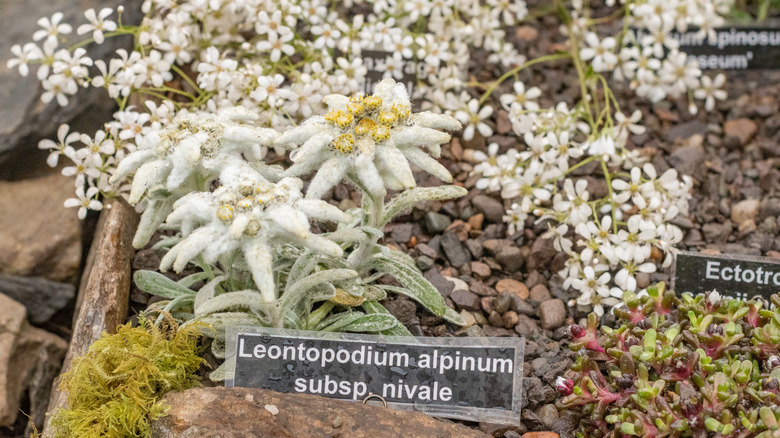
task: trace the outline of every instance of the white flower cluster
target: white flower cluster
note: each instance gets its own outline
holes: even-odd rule
[[[501,197],[513,201],[505,217],[511,235],[522,229],[529,217],[536,216],[538,221],[551,220],[550,230],[542,237],[554,239],[555,248],[569,256],[565,269],[558,273],[564,278],[563,287],[576,289],[581,294],[576,303],[595,306],[596,313],[603,313],[604,308],[617,304],[624,291],[637,291],[636,273],[655,273],[658,263],[666,268],[670,263],[674,245],[682,240],[682,230],[668,222],[679,214],[687,215],[692,179],[684,175],[681,182],[675,170],[670,169],[661,174],[636,151],[629,151],[625,146],[630,133],[643,133],[645,128],[638,124],[642,114],[638,111],[629,117],[617,112],[614,125],[602,129],[597,135],[590,135],[590,126],[582,120],[584,110],[570,110],[562,103],[554,108],[517,115],[518,111],[511,111],[515,133],[524,138],[526,150],[510,149],[506,154],[498,155],[498,144],[490,144],[487,154],[480,152],[473,153],[474,173],[481,175],[475,187],[492,192],[500,192]],[[590,163],[600,163],[608,186],[608,195],[600,199],[592,199],[586,179],[575,180],[571,175],[574,170]],[[524,85],[517,83],[514,90],[524,90]]]
[[[631,29],[616,36],[608,36],[602,39],[592,30],[582,27],[572,27],[570,31],[581,36],[584,43],[579,50],[580,59],[588,61],[596,73],[613,72],[615,79],[628,81],[638,96],[646,98],[653,102],[658,102],[668,97],[677,98],[691,93],[696,99],[703,100],[707,111],[712,111],[716,100],[724,100],[727,94],[721,89],[725,83],[725,76],[719,73],[714,79],[703,75],[696,59],[680,51],[679,36],[692,28],[696,30],[696,38],[706,38],[715,33],[714,28],[724,24],[723,15],[733,7],[733,0],[644,0],[636,1],[622,0],[630,12],[626,20]],[[588,13],[580,8],[574,11],[574,17],[584,17]],[[697,106],[692,101],[688,106],[691,112],[697,112]],[[575,23],[588,21],[574,19]]]
[[[39,146],[54,150],[50,165],[61,155],[73,161],[81,178],[76,184],[82,217],[86,209],[99,209],[98,193],[117,195],[105,182],[123,155],[134,150],[141,135],[168,122],[175,111],[185,108],[193,112],[243,106],[260,117],[256,124],[281,130],[315,114],[324,114],[323,96],[334,93],[349,95],[364,91],[369,67],[397,80],[411,74],[416,77],[415,96],[435,95],[435,102],[448,102],[446,110],[466,110],[451,91],[455,88],[462,89],[469,76],[469,53],[474,47],[489,51],[491,61],[513,66],[526,60],[506,40],[504,27],[516,24],[527,15],[525,2],[461,0],[404,0],[328,2],[321,0],[237,0],[189,1],[147,0],[143,5],[144,19],[139,27],[121,24],[121,7],[118,20],[112,20],[112,9],[85,11],[86,24],[79,26],[77,33],[91,36],[68,51],[66,38],[74,29],[62,21],[62,13],[38,21],[41,28],[33,36],[34,42],[14,46],[8,66],[27,76],[31,65],[38,64],[37,76],[44,88],[43,101],[64,104],[83,86],[103,87],[121,106],[109,130],[88,140],[80,135],[62,137],[60,143],[44,142]],[[90,43],[101,44],[108,36],[129,34],[135,37],[135,51],[118,50],[108,62],[90,59],[85,49]],[[88,147],[98,141],[99,155],[73,152],[79,141]],[[362,58],[365,51],[384,53],[370,65]],[[140,107],[127,106],[131,95],[144,104]],[[358,4],[371,13],[353,13]],[[486,125],[481,125],[480,132],[487,135]],[[478,113],[484,119],[488,109]],[[89,182],[85,193],[84,177]]]

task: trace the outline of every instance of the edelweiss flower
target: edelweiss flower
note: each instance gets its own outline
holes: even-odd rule
[[[145,245],[156,227],[161,224],[173,206],[173,202],[190,192],[206,190],[211,182],[219,178],[223,184],[229,184],[246,175],[250,175],[263,182],[274,177],[273,170],[258,162],[264,157],[267,145],[271,143],[277,134],[275,130],[258,128],[243,122],[256,119],[256,115],[241,107],[236,107],[221,111],[216,115],[201,113],[183,113],[175,117],[165,129],[142,136],[138,150],[130,154],[120,162],[110,182],[114,184],[135,172],[128,201],[134,205],[146,197],[149,202],[134,240],[134,246],[139,247]],[[159,198],[152,193],[160,189],[166,195]]]
[[[229,186],[223,186],[212,192],[196,192],[183,197],[174,204],[174,211],[167,217],[167,223],[180,227],[185,238],[172,248],[161,261],[160,270],[172,268],[179,273],[195,256],[202,255],[206,263],[213,263],[223,256],[230,256],[237,250],[243,251],[254,281],[266,301],[273,302],[276,298],[274,282],[272,245],[282,243],[293,243],[327,255],[340,256],[342,251],[339,245],[321,236],[312,234],[309,229],[309,218],[341,222],[349,221],[350,217],[337,208],[321,200],[301,199],[302,181],[296,178],[284,178],[277,185],[247,177]]]
[[[282,146],[303,144],[290,155],[294,163],[283,176],[299,176],[317,170],[306,194],[306,198],[319,198],[328,190],[344,178],[357,184],[373,196],[384,196],[387,188],[398,190],[413,188],[416,184],[409,163],[413,163],[423,170],[448,183],[453,179],[448,170],[434,159],[440,156],[440,144],[449,141],[450,136],[438,129],[460,130],[460,123],[449,116],[427,112],[410,114],[410,102],[405,86],[390,79],[385,79],[376,85],[375,94],[365,97],[348,97],[341,95],[329,95],[324,99],[330,110],[326,115],[311,118],[298,127],[288,131],[278,138],[276,144]],[[432,158],[422,151],[422,147],[427,148]]]

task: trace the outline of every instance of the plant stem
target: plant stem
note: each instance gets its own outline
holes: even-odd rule
[[[482,104],[503,81],[516,74],[520,71],[528,67],[544,62],[564,59],[570,57],[570,53],[557,53],[537,58],[520,65],[505,73],[490,85],[480,99],[478,103]]]

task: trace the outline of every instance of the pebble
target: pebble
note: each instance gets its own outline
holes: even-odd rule
[[[453,222],[445,229],[445,233],[454,233],[458,238],[461,242],[465,242],[468,238],[471,227],[469,224],[459,219]]]
[[[752,120],[744,118],[733,120],[729,120],[724,123],[723,131],[725,136],[733,136],[739,139],[740,145],[744,146],[754,137],[758,130],[757,124]]]
[[[504,271],[511,273],[518,272],[526,261],[520,248],[513,246],[505,246],[500,249],[496,255],[496,261],[503,267]]]
[[[670,155],[668,159],[670,165],[677,170],[680,174],[692,176],[700,181],[703,179],[706,169],[702,164],[706,159],[704,148],[699,144],[693,144],[676,148]]]
[[[427,212],[425,215],[425,223],[427,231],[431,234],[438,234],[444,231],[452,222],[451,218],[443,214],[435,212]]]
[[[434,266],[434,260],[427,256],[423,255],[420,255],[416,260],[416,264],[418,268],[422,271],[426,271],[430,269]]]
[[[531,250],[528,256],[528,260],[527,267],[528,271],[534,271],[541,267],[545,267],[553,258],[558,252],[554,248],[552,239],[537,238],[531,246]]]
[[[536,316],[536,310],[532,304],[527,301],[516,296],[513,296],[512,302],[511,309],[519,314],[530,316]]]
[[[519,320],[519,315],[515,312],[510,310],[503,314],[502,318],[504,323],[504,327],[508,329],[513,328],[517,324]]]
[[[478,213],[468,218],[467,222],[471,227],[471,229],[476,230],[481,230],[482,228],[483,223],[484,219],[484,215],[482,213]]]
[[[439,292],[443,297],[448,297],[454,288],[454,282],[450,279],[445,278],[436,268],[432,268],[427,271],[425,271],[424,276]]]
[[[280,411],[279,410],[277,406],[269,404],[264,405],[264,409],[273,415],[278,415]]]
[[[476,319],[472,313],[466,310],[461,310],[460,315],[462,319],[465,323],[463,327],[469,327],[473,325],[478,324],[477,323]]]
[[[564,324],[567,314],[565,304],[559,299],[551,299],[541,303],[539,307],[539,315],[541,327],[548,330],[552,330],[557,328]]]
[[[529,290],[527,286],[521,282],[510,278],[505,278],[497,282],[495,287],[499,294],[503,292],[508,292],[516,295],[523,299],[527,299],[529,296]]]
[[[514,329],[519,335],[527,338],[532,336],[539,331],[539,327],[537,323],[532,319],[528,316],[520,314],[522,315],[518,315],[518,322]]]
[[[467,290],[460,289],[456,289],[450,293],[449,297],[459,308],[463,309],[476,311],[480,310],[480,297],[477,295]]]
[[[486,219],[492,222],[498,223],[502,222],[505,211],[503,204],[499,201],[489,196],[480,194],[471,199],[471,203],[475,209],[483,214]]]
[[[489,315],[493,313],[492,300],[490,297],[484,297],[480,298],[480,305],[484,313]],[[490,321],[489,317],[487,321]]]
[[[557,433],[551,432],[528,432],[524,434],[523,433],[522,438],[560,438],[560,437]]]
[[[465,249],[456,235],[452,233],[442,235],[441,240],[441,246],[451,265],[457,268],[459,268],[465,265],[471,261],[471,256],[467,250]]]
[[[546,404],[536,410],[536,413],[544,424],[549,427],[559,418],[558,409],[552,404]]]
[[[493,309],[499,313],[503,314],[509,309],[512,303],[512,297],[510,292],[503,291],[499,293],[494,300],[493,305]]]
[[[413,227],[414,227],[412,223],[404,223],[402,224],[396,224],[392,229],[391,236],[394,241],[398,243],[405,243],[409,241],[412,237],[413,233]]]
[[[748,221],[754,221],[758,214],[760,203],[759,199],[747,199],[737,203],[732,206],[730,218],[738,227]]]
[[[489,278],[492,272],[490,268],[487,264],[481,262],[473,261],[470,266],[473,274],[478,278]]]
[[[483,252],[483,245],[479,240],[475,239],[467,239],[464,243],[466,247],[472,255],[473,259],[477,260],[482,258]]]
[[[499,313],[494,310],[489,314],[488,321],[492,326],[497,327],[503,327],[504,325],[504,321],[502,317]]]
[[[544,302],[552,299],[549,289],[543,284],[538,284],[532,287],[529,294],[529,298],[534,301],[540,302]]]

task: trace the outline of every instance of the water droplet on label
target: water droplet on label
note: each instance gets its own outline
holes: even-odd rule
[[[273,381],[280,381],[282,377],[275,374],[269,374],[268,376],[268,380]]]
[[[390,370],[394,373],[402,377],[405,377],[408,373],[408,372],[399,367],[391,367]]]
[[[290,362],[285,365],[286,370],[292,373],[295,372],[295,364],[294,362]]]

